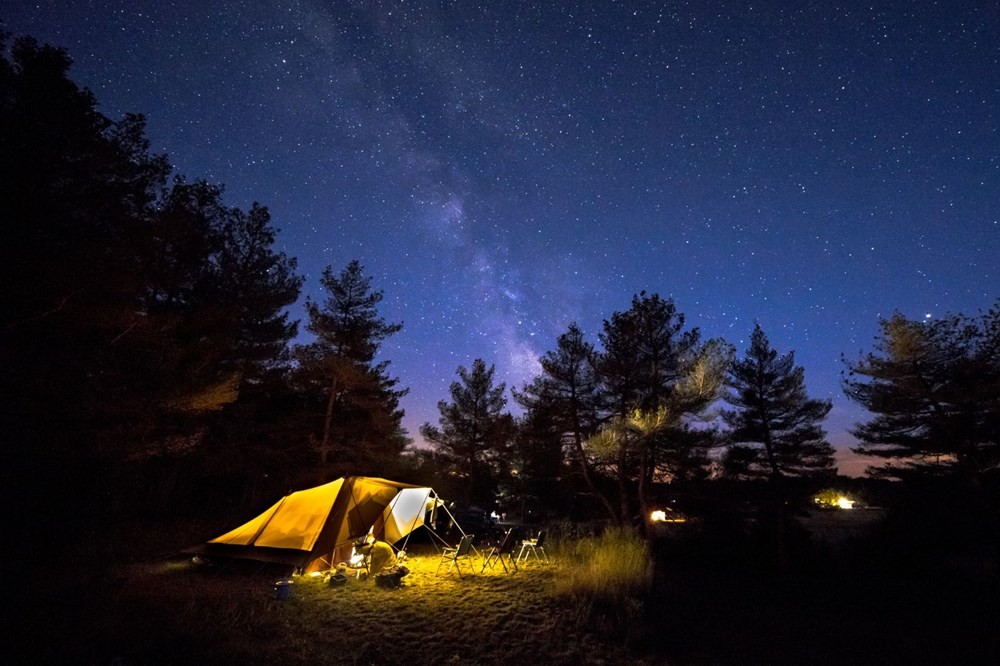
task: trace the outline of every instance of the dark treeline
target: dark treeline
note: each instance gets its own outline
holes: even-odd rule
[[[266,207],[255,204],[247,211],[225,205],[222,187],[174,174],[165,156],[150,154],[142,115],[110,120],[97,111],[94,96],[68,79],[69,57],[60,49],[5,37],[0,65],[0,207],[5,217],[0,263],[4,285],[0,315],[0,363],[4,398],[2,487],[13,505],[31,508],[12,514],[16,529],[44,552],[48,539],[90,529],[91,519],[170,517],[198,507],[237,511],[304,485],[346,473],[390,473],[407,441],[400,427],[399,389],[377,357],[379,341],[399,328],[381,321],[375,309],[382,295],[371,288],[358,263],[321,277],[328,299],[306,304],[313,343],[291,346],[299,324],[288,319],[287,308],[299,299],[303,282],[294,260],[275,248],[276,232]]]
[[[875,503],[896,502],[926,512],[928,491],[951,519],[959,512],[980,539],[996,538],[996,469],[1000,459],[1000,310],[919,323],[898,315],[884,322],[874,351],[845,362],[844,392],[873,415],[856,429],[860,452],[887,460],[872,475],[904,482],[890,486],[838,478],[822,423],[832,405],[809,397],[792,352],[777,352],[758,325],[746,351],[687,327],[673,300],[637,293],[626,310],[610,314],[593,342],[574,323],[542,358],[539,377],[509,392],[521,415],[508,410],[508,388],[483,358],[458,370],[437,422],[420,428],[431,449],[415,448],[402,426],[401,398],[406,394],[380,354],[380,344],[403,328],[378,314],[382,296],[358,261],[323,271],[323,300],[306,302],[306,343],[296,344],[299,323],[287,318],[304,285],[294,260],[276,248],[277,231],[264,205],[243,210],[225,205],[222,187],[174,173],[165,156],[150,154],[142,115],[113,120],[98,113],[93,95],[72,83],[66,52],[25,39],[4,38],[0,74],[0,208],[6,216],[0,262],[4,286],[0,314],[0,357],[4,397],[2,482],[15,532],[36,554],[115,521],[214,519],[223,527],[290,491],[347,474],[369,474],[434,485],[446,497],[525,520],[596,520],[646,529],[650,512],[671,500],[711,521],[752,503],[776,563],[788,564],[791,517],[816,491],[839,484]]]

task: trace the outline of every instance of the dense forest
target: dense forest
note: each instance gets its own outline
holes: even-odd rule
[[[674,300],[653,293],[623,294],[623,310],[608,314],[594,341],[572,323],[541,359],[542,373],[524,387],[507,387],[484,358],[462,368],[439,405],[440,419],[419,429],[428,447],[416,447],[403,427],[400,400],[406,393],[381,351],[384,341],[402,330],[378,312],[383,293],[357,260],[322,272],[323,300],[306,302],[306,322],[291,321],[288,312],[304,290],[295,259],[278,248],[278,228],[263,204],[244,210],[226,205],[223,187],[176,173],[165,155],[151,154],[141,114],[112,120],[98,112],[95,97],[71,81],[69,54],[58,48],[4,35],[0,65],[0,208],[4,213],[0,339],[3,392],[1,484],[10,507],[8,529],[25,548],[7,561],[42,557],[104,525],[199,521],[221,528],[288,492],[348,474],[373,475],[432,485],[448,499],[530,521],[598,520],[645,530],[650,511],[673,498],[692,515],[722,521],[751,504],[773,536],[775,562],[788,561],[786,522],[820,490],[841,485],[870,503],[891,504],[903,516],[943,516],[949,544],[996,544],[1000,455],[1000,305],[983,314],[914,321],[897,314],[881,322],[880,336],[868,355],[844,363],[844,392],[872,415],[856,429],[858,452],[885,459],[867,481],[838,478],[823,422],[832,405],[809,397],[793,351],[776,350],[758,325],[744,351],[689,326]]]

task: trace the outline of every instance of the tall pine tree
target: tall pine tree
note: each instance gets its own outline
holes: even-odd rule
[[[37,493],[40,505],[63,501],[70,510],[86,502],[97,474],[106,479],[137,479],[135,486],[147,497],[153,484],[136,469],[155,458],[155,463],[203,454],[202,437],[220,408],[235,400],[244,381],[277,356],[295,330],[282,310],[297,299],[299,282],[293,261],[272,250],[275,237],[264,208],[247,213],[222,205],[220,188],[178,179],[168,187],[171,170],[167,157],[150,155],[143,116],[131,114],[116,122],[99,113],[93,94],[76,86],[68,76],[71,60],[65,52],[22,37],[0,55],[0,205],[7,233],[0,247],[0,363],[5,403],[0,428],[19,447],[6,447],[1,486]],[[117,501],[121,507],[145,508],[120,487],[103,486],[99,497]]]
[[[728,347],[717,340],[701,344],[699,329],[684,330],[685,319],[672,300],[643,292],[633,297],[631,306],[627,311],[614,313],[605,323],[599,336],[604,348],[597,361],[601,402],[605,426],[602,437],[594,441],[617,442],[614,447],[598,446],[617,478],[621,521],[632,522],[636,507],[647,503],[647,491],[654,479],[684,480],[705,475],[708,463],[707,450],[714,440],[703,430],[693,431],[690,426],[718,396],[724,370],[729,360]],[[649,418],[658,423],[657,427],[636,436],[639,431],[624,425],[636,418],[645,423]],[[656,415],[663,409],[666,421],[658,422]]]
[[[1000,301],[989,312],[976,318],[960,314],[924,321],[913,321],[898,313],[880,322],[881,332],[874,351],[847,365],[850,371],[843,384],[847,395],[870,412],[872,417],[852,430],[861,443],[854,452],[883,459],[884,466],[867,468],[870,476],[901,479],[907,500],[895,507],[900,526],[909,526],[921,547],[929,542],[967,557],[966,548],[997,543],[1000,538],[1000,510],[996,482],[1000,464]]]
[[[520,391],[514,391],[514,400],[528,411],[528,422],[538,425],[544,423],[552,429],[554,435],[562,440],[587,489],[600,502],[611,519],[617,521],[619,516],[600,481],[584,446],[585,442],[596,433],[600,423],[599,406],[599,379],[596,368],[597,355],[592,344],[588,343],[578,325],[574,322],[557,340],[556,349],[545,354],[540,361],[542,373]]]
[[[835,473],[832,447],[826,440],[821,424],[833,405],[829,401],[810,399],[806,393],[803,368],[795,365],[792,351],[780,356],[771,346],[762,328],[756,324],[744,358],[736,361],[730,366],[727,383],[732,390],[724,400],[737,409],[725,411],[722,416],[731,429],[729,439],[738,452],[729,458],[731,464],[739,461],[745,466],[745,475],[775,478],[831,475]]]
[[[317,336],[314,342],[296,347],[295,354],[298,366],[294,380],[314,417],[307,420],[307,435],[317,451],[321,474],[384,474],[387,466],[395,464],[408,442],[401,425],[403,414],[398,402],[407,390],[397,388],[399,380],[388,375],[389,360],[377,360],[381,345],[387,338],[401,330],[402,323],[388,323],[377,311],[384,296],[382,291],[374,290],[360,263],[354,259],[338,274],[329,265],[323,272],[321,282],[328,294],[322,305],[310,300],[306,304],[308,319],[307,330]]]
[[[450,476],[463,480],[459,489],[465,502],[475,502],[484,508],[493,506],[498,479],[508,472],[508,454],[514,437],[514,419],[506,410],[506,383],[494,384],[495,366],[487,367],[483,360],[476,358],[470,370],[461,365],[457,371],[460,380],[450,385],[451,402],[440,401],[438,407],[440,414],[438,427],[426,422],[420,429],[422,436],[435,447],[446,467],[445,472]]]
[[[826,440],[821,423],[831,409],[831,401],[809,399],[805,390],[803,369],[795,365],[793,352],[778,356],[758,323],[754,329],[745,357],[731,364],[727,379],[731,391],[724,399],[736,409],[723,412],[723,418],[730,428],[729,437],[731,446],[722,463],[728,476],[767,477],[769,492],[761,509],[760,526],[771,544],[773,563],[779,570],[787,570],[791,560],[789,539],[793,526],[787,507],[789,499],[786,477],[816,477],[834,474],[833,448]]]

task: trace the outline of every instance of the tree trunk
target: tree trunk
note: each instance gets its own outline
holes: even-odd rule
[[[771,526],[774,552],[774,563],[779,573],[786,573],[790,566],[790,560],[787,543],[787,510],[785,500],[784,484],[780,474],[774,474],[771,479],[772,496],[768,510],[770,520],[773,521]]]
[[[627,451],[623,442],[618,461],[618,481],[620,497],[621,525],[630,525],[631,512],[629,500],[627,470]]]
[[[574,434],[574,446],[577,452],[578,460],[584,480],[593,495],[598,498],[606,510],[611,521],[615,524],[619,524],[620,520],[611,502],[606,495],[598,489],[592,477],[583,446],[580,433],[577,430]]]
[[[640,513],[640,529],[643,536],[649,536],[649,531],[650,509],[648,497],[651,473],[650,466],[650,454],[647,446],[643,445],[641,451],[638,485],[638,498]]]
[[[328,459],[331,448],[330,441],[330,434],[332,426],[332,420],[333,410],[338,394],[338,379],[335,373],[332,378],[325,414],[323,433],[319,448],[321,464],[326,464]]]

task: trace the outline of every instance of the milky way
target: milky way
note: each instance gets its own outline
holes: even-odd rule
[[[994,3],[855,3],[607,2],[149,2],[0,2],[6,29],[69,49],[75,81],[93,90],[106,116],[144,112],[154,151],[167,153],[180,173],[225,184],[230,205],[267,204],[281,232],[279,242],[307,275],[306,293],[320,299],[317,277],[326,264],[338,270],[357,257],[385,295],[383,315],[405,326],[383,349],[391,370],[407,388],[405,425],[414,437],[421,422],[433,421],[458,368],[480,357],[497,367],[498,378],[517,388],[537,372],[537,359],[576,320],[594,343],[602,322],[642,290],[670,297],[705,337],[724,337],[743,351],[756,320],[780,351],[795,350],[812,396],[834,399],[827,430],[842,452],[853,442],[845,429],[865,415],[845,400],[839,386],[842,360],[871,349],[879,318],[898,310],[912,319],[986,310],[1000,297],[1000,17]]]

